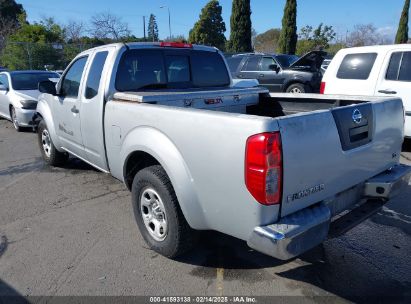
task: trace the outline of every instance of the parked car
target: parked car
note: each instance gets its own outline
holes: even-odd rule
[[[248,79],[257,79],[261,86],[268,88],[270,92],[306,93],[311,92],[319,92],[322,75],[321,70],[321,64],[326,53],[321,51],[313,51],[300,58],[294,55],[271,54],[259,53],[237,54],[226,59],[233,78]]]
[[[0,116],[1,116],[12,121],[15,129],[19,132],[22,127],[32,127],[33,125],[32,119],[37,105],[37,99],[40,94],[38,90],[38,83],[51,78],[59,78],[58,74],[53,72],[37,71],[31,70],[33,71],[6,71],[0,72]]]
[[[403,137],[403,108],[400,98],[385,99],[299,94],[268,94],[267,88],[235,88],[222,53],[211,47],[166,42],[114,44],[88,50],[78,55],[68,67],[57,85],[49,81],[40,83],[41,94],[37,105],[38,143],[44,161],[52,166],[61,165],[71,154],[124,182],[131,191],[135,218],[140,231],[150,248],[168,257],[176,257],[193,245],[195,230],[216,230],[246,241],[254,249],[280,259],[290,259],[319,244],[326,239],[330,229],[331,218],[350,208],[360,213],[361,221],[408,185],[411,172],[410,167],[398,165]],[[338,219],[339,227],[347,228],[348,219],[343,216]],[[375,199],[369,205],[353,208],[369,198]],[[346,216],[351,216],[350,225],[358,223],[349,211]]]
[[[375,46],[352,48],[340,50],[336,55],[330,64],[324,76],[321,91],[324,94],[341,94],[354,95],[377,96],[396,96],[402,99],[405,110],[405,137],[411,138],[411,44],[405,44],[403,45],[393,45]]]

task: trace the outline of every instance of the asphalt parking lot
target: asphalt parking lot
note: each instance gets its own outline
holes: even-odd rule
[[[369,296],[397,296],[405,302],[411,295],[411,186],[397,199],[389,203],[377,214],[341,237],[330,240],[299,258],[289,262],[282,262],[250,250],[245,243],[216,233],[204,233],[196,249],[177,261],[167,259],[147,249],[138,231],[133,218],[129,193],[123,184],[75,159],[71,159],[66,168],[51,168],[44,165],[40,157],[36,135],[29,131],[17,134],[9,121],[0,120],[0,295],[47,296],[78,295],[247,295],[304,296],[314,302],[319,301],[315,296],[335,296],[339,300],[352,300]],[[404,152],[402,160],[411,165],[411,152]],[[410,144],[404,149],[411,151]]]

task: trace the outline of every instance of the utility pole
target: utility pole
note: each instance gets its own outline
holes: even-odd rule
[[[168,16],[169,30],[169,37],[170,41],[172,39],[171,26],[171,17],[170,10],[168,6],[162,5],[164,6],[160,6],[160,8],[167,8],[168,12]]]
[[[146,41],[146,27],[145,16],[143,16],[143,22],[144,36],[144,41]]]

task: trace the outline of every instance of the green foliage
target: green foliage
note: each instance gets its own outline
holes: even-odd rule
[[[148,40],[151,41],[157,41],[159,40],[158,27],[155,15],[151,14],[149,18],[148,29]]]
[[[252,32],[251,13],[250,0],[233,0],[232,5],[232,11],[230,21],[231,32],[230,33],[230,38],[227,44],[228,51],[233,53],[240,52],[250,52],[253,50],[252,45]]]
[[[299,40],[297,44],[297,54],[302,55],[316,49],[326,49],[329,47],[329,43],[335,38],[336,34],[332,26],[323,25],[322,23],[315,29],[311,26],[306,26],[301,29],[299,36]]]
[[[57,67],[61,66],[60,58],[59,54],[62,50],[63,32],[59,25],[54,23],[53,19],[48,19],[40,23],[29,24],[24,21],[26,16],[22,15],[19,18],[21,26],[16,32],[8,37],[2,56],[2,65],[4,65],[11,69],[44,69],[44,65],[52,65]]]
[[[281,29],[271,29],[261,34],[260,34],[255,37],[254,50],[258,52],[262,52],[273,53],[277,50]]]
[[[190,31],[188,39],[190,43],[194,43],[207,45],[214,46],[220,49],[224,49],[226,40],[224,33],[226,30],[225,24],[222,17],[222,8],[217,0],[210,0],[202,10],[198,20]]]
[[[409,16],[410,0],[405,0],[405,2],[401,16],[398,29],[395,40],[395,43],[398,44],[407,43],[409,39],[408,34],[408,30],[409,30],[408,26]]]
[[[279,39],[279,43],[278,52],[286,54],[295,54],[298,36],[297,35],[297,26],[296,22],[297,16],[297,0],[287,0],[285,5],[283,18],[282,21],[282,27],[281,34]]]

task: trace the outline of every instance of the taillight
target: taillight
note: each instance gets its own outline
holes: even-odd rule
[[[252,136],[248,138],[246,146],[245,163],[245,182],[248,190],[255,199],[260,203],[266,205],[270,205],[279,204],[281,199],[282,185],[282,158],[281,139],[279,131],[272,133],[263,133]]]
[[[321,82],[320,89],[320,94],[324,94],[325,92],[326,82]]]
[[[180,42],[161,42],[160,45],[160,47],[165,47],[182,48],[191,48],[193,47],[192,44]]]

